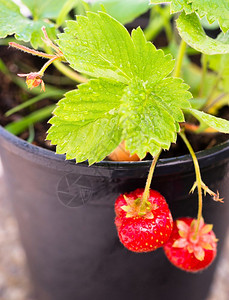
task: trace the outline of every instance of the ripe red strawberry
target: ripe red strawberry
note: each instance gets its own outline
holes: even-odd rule
[[[169,209],[164,197],[156,191],[150,189],[148,201],[143,208],[141,204],[141,200],[145,189],[138,189],[128,194],[120,195],[117,199],[115,205],[116,218],[115,222],[120,240],[127,249],[136,252],[147,252],[155,250],[163,245],[169,238],[172,231],[173,223],[172,217]]]
[[[179,219],[174,222],[174,226],[173,231],[169,240],[164,247],[165,254],[172,264],[181,269],[190,272],[196,272],[202,270],[206,268],[211,264],[214,259],[216,255],[217,249],[217,240],[213,231],[212,230],[212,225],[205,224],[203,218],[201,219],[199,229],[197,235],[196,232],[197,220],[191,218],[185,217]]]
[[[122,207],[124,207],[128,205],[127,201],[129,201],[129,204],[137,199],[141,199],[140,198],[142,195],[142,190],[144,189],[138,189],[128,194],[122,194],[116,199],[115,206],[115,211],[116,215],[115,222],[117,229],[117,231],[120,227],[122,223],[123,217],[125,217],[127,213]]]

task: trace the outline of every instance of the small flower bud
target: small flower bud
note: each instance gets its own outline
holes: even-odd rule
[[[18,74],[19,77],[26,77],[26,83],[29,89],[31,89],[37,87],[41,84],[41,88],[44,92],[45,91],[45,87],[44,83],[42,79],[42,75],[39,75],[41,74],[34,72],[36,73],[30,72],[32,73],[24,74]]]

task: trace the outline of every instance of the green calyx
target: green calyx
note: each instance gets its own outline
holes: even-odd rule
[[[153,219],[154,217],[153,213],[152,211],[158,207],[156,205],[152,205],[149,201],[143,202],[141,197],[134,200],[135,199],[130,199],[124,195],[124,199],[126,200],[127,205],[125,205],[121,207],[126,213],[126,218],[141,217],[143,217],[147,219]]]

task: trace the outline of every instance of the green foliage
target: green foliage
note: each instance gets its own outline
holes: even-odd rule
[[[30,11],[32,15],[32,20],[22,15],[18,6],[11,0],[0,0],[0,38],[3,38],[9,35],[15,34],[16,39],[31,43],[32,47],[36,49],[44,44],[42,40],[42,34],[41,29],[44,25],[48,34],[51,39],[55,39],[56,35],[55,24],[46,19],[58,20],[59,22],[63,22],[64,16],[62,10],[66,3],[66,0],[57,0],[59,1],[51,0],[40,1],[28,0],[24,0],[22,1]],[[79,0],[71,0],[71,8],[77,6]],[[59,15],[61,19],[58,19]]]
[[[40,101],[46,98],[50,99],[51,98],[57,99],[57,98],[61,97],[64,93],[65,92],[58,89],[57,89],[52,91],[52,90],[47,92],[47,91],[32,98],[28,100],[27,100],[20,104],[7,111],[5,114],[6,117],[10,116],[15,113],[21,110],[31,106]]]
[[[191,0],[192,4],[192,9],[198,12],[199,16],[202,17],[206,16],[210,23],[212,23],[217,20],[219,23],[221,28],[225,33],[229,28],[229,1],[227,0]]]
[[[216,54],[222,54],[229,53],[229,44],[226,37],[228,37],[228,33],[222,38],[217,39],[213,39],[207,36],[204,31],[202,27],[199,19],[196,13],[186,15],[183,11],[177,20],[177,26],[179,33],[184,41],[189,45],[195,49],[203,53],[211,55]]]
[[[203,112],[195,109],[190,108],[186,108],[185,111],[190,113],[198,119],[201,123],[205,123],[207,126],[212,128],[220,132],[225,133],[229,133],[229,123],[228,121]]]
[[[145,82],[138,80],[134,80],[125,91],[122,100],[122,104],[120,108],[121,115],[121,122],[123,129],[123,139],[125,139],[127,147],[133,154],[136,150],[140,158],[144,157],[146,152],[148,152],[154,155],[158,153],[162,147],[164,149],[169,149],[171,142],[176,142],[177,131],[179,131],[179,126],[178,122],[183,122],[184,118],[181,107],[189,107],[189,102],[185,99],[189,99],[191,95],[187,91],[188,86],[184,85],[181,79],[167,78],[158,82],[147,84]]]
[[[214,93],[223,93],[223,97],[228,94],[229,60],[229,32],[220,34],[218,38],[214,40],[206,36],[198,16],[202,17],[206,15],[208,22],[218,21],[221,27],[225,32],[229,28],[228,19],[228,2],[213,0],[209,1],[191,0],[175,0],[166,2],[171,2],[171,13],[181,12],[177,22],[179,32],[184,41],[198,51],[212,56],[208,58],[209,66],[216,73],[207,74],[207,64],[203,75],[194,76],[196,99],[191,100],[192,96],[188,90],[189,86],[183,83],[182,79],[169,77],[174,67],[174,61],[171,55],[165,55],[162,50],[157,50],[153,44],[147,41],[143,32],[140,28],[134,29],[130,35],[124,26],[105,12],[88,12],[87,16],[77,16],[77,21],[68,21],[64,33],[59,34],[58,44],[66,60],[74,70],[93,78],[86,83],[79,85],[78,89],[68,92],[58,105],[50,122],[52,124],[47,137],[53,144],[57,145],[56,152],[60,154],[66,154],[66,159],[76,159],[76,163],[88,160],[90,164],[100,161],[108,155],[124,140],[131,154],[136,153],[142,159],[148,151],[153,156],[157,155],[161,149],[169,149],[171,144],[176,142],[177,134],[180,130],[179,122],[184,122],[184,112],[192,115],[198,119],[202,126],[208,126],[225,133],[229,133],[229,122],[197,110],[204,105],[211,108],[218,98],[213,99]],[[55,36],[55,24],[45,20],[47,18],[57,21],[58,26],[62,24],[71,9],[75,7],[80,0],[57,1],[51,0],[43,1],[42,3],[30,0],[23,0],[32,13],[33,21],[22,15],[17,5],[11,0],[0,0],[0,37],[15,34],[16,38],[26,42],[30,41],[34,49],[43,45],[42,39],[41,28],[44,24],[51,39]],[[149,8],[148,0],[123,1],[117,0],[95,0],[90,8],[95,11],[101,9],[107,11],[124,23],[131,21]],[[37,111],[19,121],[8,125],[6,129],[16,134],[50,115],[53,105]],[[11,113],[41,100],[43,96],[33,98],[16,108]],[[168,17],[165,13],[162,19],[169,37]],[[208,96],[205,90],[205,86],[211,86],[213,81],[214,83]],[[186,57],[183,66],[191,64]],[[205,84],[201,90],[198,85],[200,81]],[[162,2],[152,0],[154,4]],[[185,69],[183,75],[187,77]],[[192,75],[197,71],[193,70]]]
[[[210,22],[207,20],[206,16],[201,19],[201,23],[204,29],[213,30],[217,30],[219,28],[219,24],[217,20],[212,23],[208,23]]]
[[[200,18],[206,17],[210,23],[217,21],[224,32],[227,32],[229,29],[229,1],[227,0],[181,0],[163,1],[151,0],[150,3],[165,3],[163,2],[171,3],[171,13],[182,12],[177,21],[178,30],[181,36],[186,42],[189,45],[195,49],[203,53],[212,55],[213,54],[223,54],[229,52],[229,43],[221,40],[215,40],[207,36],[204,31],[201,24]]]
[[[4,38],[8,35],[15,34],[16,39],[25,41],[26,42],[30,42],[35,49],[39,46],[43,45],[42,36],[42,32],[41,30],[42,26],[45,26],[48,33],[51,38],[55,36],[55,28],[53,24],[42,19],[32,20],[23,16],[20,11],[19,7],[11,0],[0,0],[0,38]],[[39,3],[41,2],[36,2]]]
[[[132,42],[126,29],[119,23],[112,18],[102,14],[89,13],[87,17],[77,17],[77,22],[73,21],[68,21],[65,33],[60,35],[58,43],[66,58],[69,62],[71,67],[78,71],[93,77],[100,77],[111,78],[126,83],[129,81],[129,74],[132,74],[132,69],[134,65],[130,64],[129,59],[133,62],[134,58],[132,52]]]
[[[60,101],[52,119],[48,137],[53,144],[57,144],[57,153],[66,153],[68,158],[76,158],[77,163],[88,159],[90,164],[101,160],[108,154],[124,139],[128,148],[132,153],[136,152],[142,159],[147,151],[155,155],[162,149],[169,149],[171,142],[175,142],[180,122],[184,121],[182,109],[190,107],[189,101],[191,94],[187,91],[188,87],[181,79],[167,77],[173,69],[174,63],[170,55],[164,55],[163,50],[157,50],[152,43],[147,42],[141,29],[133,30],[131,37],[126,29],[118,22],[105,13],[88,13],[87,17],[79,16],[76,21],[69,22],[65,32],[59,36],[59,44],[66,58],[76,70],[97,78],[90,81],[86,84],[80,85],[78,90],[66,94],[66,98]]]
[[[209,56],[208,58],[209,64],[209,68],[217,73],[217,75],[220,80],[221,85],[220,87],[224,92],[229,93],[229,54],[224,54],[226,55],[217,55]]]
[[[31,126],[32,125],[38,122],[45,120],[50,117],[55,107],[55,105],[49,105],[51,106],[47,106],[34,112],[29,115],[11,123],[6,126],[5,127],[6,130],[15,135],[17,135],[21,133]]]
[[[171,3],[171,13],[174,13],[179,12],[184,10],[186,14],[188,14],[194,12],[198,13],[199,17],[201,18],[205,16],[206,16],[209,22],[212,23],[215,21],[218,21],[222,30],[225,32],[229,29],[229,1],[227,0],[174,0],[166,1],[150,0],[150,3]]]
[[[58,13],[56,20],[56,23],[58,27],[64,24],[65,20],[66,20],[69,13],[73,8],[78,9],[82,6],[83,8],[83,2],[80,1],[82,0],[67,0],[66,2],[65,0],[61,9]],[[82,13],[77,13],[80,14]]]
[[[22,0],[22,1],[30,10],[34,19],[42,19],[46,18],[51,19],[56,19],[58,16],[62,8],[66,1],[67,0],[57,0],[59,1],[53,0],[45,0],[41,1],[27,0]],[[75,0],[76,4],[79,1]]]
[[[151,8],[149,22],[148,26],[144,29],[144,33],[148,41],[153,41],[159,34],[164,28],[167,32],[168,39],[170,40],[172,36],[172,28],[170,25],[170,21],[171,23],[172,16],[170,13],[170,7],[168,6],[163,6],[163,7],[155,5]]]
[[[122,133],[119,127],[119,116],[118,112],[121,101],[122,94],[125,87],[122,83],[118,83],[114,81],[104,79],[90,80],[89,83],[80,85],[78,89],[68,92],[63,99],[59,101],[58,106],[54,112],[54,116],[50,122],[53,126],[49,129],[49,134],[47,138],[51,140],[53,144],[57,144],[57,153],[66,153],[67,160],[75,158],[79,162],[88,159],[90,164],[101,160],[115,148],[118,146],[121,141]]]
[[[136,18],[147,11],[150,8],[149,4],[149,0],[124,0],[126,1],[120,0],[93,0],[90,5],[90,9],[94,12],[101,11],[103,11],[104,8],[106,12],[113,17],[123,24],[125,24],[131,22]]]
[[[205,105],[206,101],[206,99],[204,98],[193,98],[189,100],[190,103],[192,108],[195,109],[199,110]]]
[[[150,3],[153,4],[170,3],[171,5],[171,13],[175,13],[179,12],[183,10],[185,10],[186,13],[191,13],[193,11],[192,8],[191,1],[185,0],[176,0],[164,1],[154,0],[150,0]]]
[[[103,77],[113,79],[128,84],[131,78],[138,77],[143,80],[152,80],[156,77],[158,81],[170,74],[174,66],[174,62],[169,54],[165,56],[162,50],[157,51],[153,44],[147,43],[143,33],[140,28],[132,31],[132,39],[127,30],[117,21],[105,13],[88,13],[87,17],[78,16],[77,22],[73,21],[67,22],[67,27],[64,34],[59,35],[59,42],[60,47],[63,52],[65,57],[73,68],[92,77]],[[165,65],[165,68],[160,67]]]

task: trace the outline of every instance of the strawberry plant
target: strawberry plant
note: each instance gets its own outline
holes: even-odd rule
[[[116,157],[116,149],[125,144],[122,148],[129,159],[141,160],[150,154],[153,158],[145,189],[119,196],[115,203],[116,218],[115,222],[120,240],[129,250],[137,252],[148,252],[163,246],[168,257],[176,266],[191,272],[201,270],[210,264],[216,255],[216,239],[211,226],[205,225],[202,216],[202,191],[211,195],[215,201],[223,202],[218,193],[211,191],[202,180],[198,161],[185,133],[191,131],[195,133],[214,132],[229,133],[229,121],[216,116],[217,112],[228,103],[228,66],[229,44],[228,36],[229,24],[229,1],[202,1],[198,0],[168,1],[170,6],[153,5],[163,2],[151,0],[151,20],[144,32],[139,26],[129,33],[123,24],[131,21],[150,7],[147,1],[127,1],[115,1],[112,5],[107,1],[95,1],[91,3],[68,1],[64,4],[60,1],[53,11],[53,1],[46,1],[46,7],[37,7],[33,1],[23,1],[30,9],[34,20],[26,19],[12,1],[0,0],[0,7],[5,17],[0,19],[0,37],[14,34],[17,39],[29,42],[33,48],[43,48],[38,50],[11,41],[10,46],[44,58],[48,60],[39,71],[18,75],[25,78],[30,89],[40,86],[45,91],[44,73],[53,62],[60,71],[80,84],[76,88],[66,92],[64,96],[58,103],[49,122],[51,126],[48,131],[47,139],[56,147],[56,154],[65,154],[67,159],[75,159],[76,163],[88,161],[89,166],[110,157]],[[196,220],[186,218],[176,221],[172,232],[172,218],[166,200],[157,192],[149,189],[156,164],[161,152],[170,150],[171,145],[176,143],[178,134],[183,139],[193,159],[196,175],[196,180],[191,191],[198,190],[198,212]],[[210,23],[217,21],[222,31],[216,39],[206,36],[200,19],[205,16]],[[157,36],[154,25],[154,19],[159,24],[158,33],[164,26],[168,42],[167,48],[159,49],[148,39]],[[201,53],[202,70],[196,69],[187,55],[188,51],[194,53]],[[170,21],[173,13],[180,13],[175,21],[181,40],[179,48],[173,34]],[[62,25],[72,9],[83,12],[74,20],[68,20],[62,33],[57,28]],[[5,128],[16,134],[21,121],[16,121]],[[128,12],[125,5],[132,7]],[[48,109],[48,116],[53,108]],[[117,20],[107,13],[114,15]],[[58,38],[54,41],[56,33]]]

